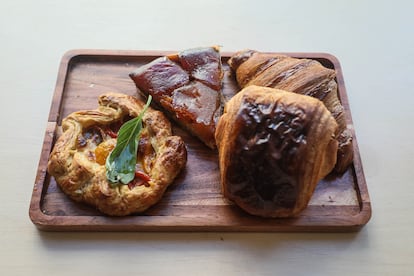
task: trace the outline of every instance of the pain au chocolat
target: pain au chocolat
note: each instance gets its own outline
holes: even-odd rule
[[[221,59],[218,47],[204,47],[185,50],[176,54],[160,57],[136,69],[129,75],[141,93],[147,96],[151,95],[159,107],[171,118],[199,139],[210,148],[215,148],[215,143],[214,134],[217,121],[222,111],[221,89],[223,74]]]
[[[311,97],[271,88],[261,87],[252,85],[245,88],[228,101],[225,106],[223,114],[218,123],[215,135],[218,147],[221,184],[224,196],[234,202],[250,214],[265,217],[290,217],[298,215],[307,205],[313,193],[318,182],[332,170],[336,162],[337,142],[336,138],[338,126],[334,118],[320,100]]]
[[[105,93],[99,97],[99,107],[94,110],[77,111],[68,115],[62,122],[62,128],[63,132],[57,140],[51,153],[48,164],[48,171],[54,178],[64,193],[74,200],[92,205],[105,214],[116,216],[121,216],[144,211],[159,201],[167,188],[185,166],[187,158],[187,152],[183,141],[180,137],[172,135],[170,123],[162,113],[151,108],[147,109],[142,118],[142,128],[139,141],[135,178],[127,185],[111,185],[106,176],[105,160],[117,143],[117,131],[123,123],[141,113],[144,107],[143,103],[134,97],[118,93]]]
[[[280,89],[314,97],[322,101],[335,118],[339,126],[337,161],[335,170],[340,173],[344,172],[353,161],[353,153],[352,132],[348,129],[343,106],[340,102],[337,91],[337,84],[335,80],[336,74],[334,70],[325,67],[316,60],[308,59],[300,59],[278,54],[270,53],[263,53],[251,50],[245,50],[237,53],[232,56],[228,63],[235,73],[238,84],[242,88],[252,85],[262,86]]]

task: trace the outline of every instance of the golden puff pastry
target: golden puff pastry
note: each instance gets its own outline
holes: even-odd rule
[[[221,184],[224,196],[234,202],[250,214],[266,217],[290,217],[298,215],[307,205],[313,193],[318,182],[332,170],[336,161],[337,142],[336,138],[338,125],[335,120],[320,100],[311,97],[275,89],[256,86],[247,86],[226,103],[224,113],[218,123],[215,135],[218,147]]]
[[[144,109],[144,104],[134,97],[117,93],[107,93],[99,96],[99,107],[94,110],[79,111],[71,114],[62,121],[62,134],[56,141],[48,163],[48,171],[54,178],[64,193],[74,200],[92,205],[105,214],[116,216],[121,216],[144,211],[159,201],[168,186],[185,166],[187,158],[187,153],[183,140],[177,136],[173,136],[170,123],[161,112],[148,108],[142,119],[142,129],[138,149],[136,178],[127,185],[110,185],[106,177],[105,159],[116,143],[116,132],[122,123],[138,115]]]
[[[322,101],[336,120],[339,126],[337,161],[335,170],[340,173],[344,172],[353,160],[353,150],[352,133],[348,128],[345,116],[344,109],[339,100],[337,90],[337,84],[335,80],[336,74],[334,70],[325,67],[316,60],[308,59],[300,59],[278,54],[270,53],[263,53],[252,50],[245,50],[239,52],[232,56],[228,63],[236,75],[237,82],[241,88],[251,85],[256,85],[280,89],[314,97]]]

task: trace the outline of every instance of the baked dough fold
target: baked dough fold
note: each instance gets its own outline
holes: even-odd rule
[[[315,189],[318,182],[332,170],[336,162],[337,140],[337,123],[321,101],[314,98],[276,89],[256,86],[248,86],[233,97],[225,106],[224,113],[218,123],[215,135],[218,147],[221,184],[224,196],[234,202],[250,214],[266,217],[289,217],[298,215],[307,205]]]

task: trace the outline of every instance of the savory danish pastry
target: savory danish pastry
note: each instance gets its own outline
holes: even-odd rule
[[[233,201],[244,210],[251,214],[266,217],[288,217],[298,215],[307,205],[313,193],[318,182],[332,170],[336,161],[337,142],[336,137],[338,124],[320,100],[311,97],[275,89],[256,86],[248,86],[237,94],[226,103],[223,114],[218,123],[215,135],[219,153],[220,177],[224,196]]]
[[[294,58],[284,55],[269,53],[263,53],[251,50],[246,50],[237,53],[230,58],[229,65],[236,74],[236,78],[238,83],[241,88],[251,85],[256,85],[280,89],[314,97],[322,101],[335,118],[339,126],[337,161],[335,168],[336,172],[344,172],[353,160],[353,152],[352,133],[348,128],[343,107],[338,97],[337,90],[337,84],[335,80],[335,71],[325,67],[316,60]]]
[[[133,180],[125,184],[108,182],[106,164],[107,158],[117,143],[117,131],[123,123],[139,115],[144,108],[144,104],[134,97],[117,93],[107,93],[99,96],[99,107],[94,110],[79,111],[71,114],[62,121],[62,134],[57,140],[51,153],[48,165],[48,171],[54,178],[65,194],[76,201],[83,202],[94,206],[102,212],[109,215],[121,216],[143,211],[159,201],[166,189],[173,181],[186,164],[187,154],[184,143],[180,137],[172,135],[170,123],[161,112],[148,108],[142,118],[142,127],[139,141],[135,174],[132,172]]]

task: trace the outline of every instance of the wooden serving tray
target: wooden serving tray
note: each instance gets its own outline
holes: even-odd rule
[[[371,215],[371,206],[354,129],[354,163],[343,175],[330,175],[319,183],[308,207],[297,218],[281,219],[267,219],[249,215],[230,202],[223,198],[220,188],[217,152],[208,148],[174,124],[173,129],[174,133],[183,137],[188,151],[188,162],[186,168],[169,188],[160,202],[142,214],[123,217],[111,217],[103,215],[92,207],[74,202],[64,195],[46,169],[49,155],[56,139],[58,126],[63,118],[73,111],[97,108],[97,96],[108,91],[120,92],[131,95],[138,95],[135,86],[128,74],[139,66],[159,57],[173,52],[86,50],[75,50],[69,52],[62,58],[40,159],[29,210],[31,220],[40,230],[65,231],[261,231],[266,232],[316,231],[320,232],[351,231],[357,230],[367,223]],[[337,59],[331,55],[319,53],[287,53],[293,57],[317,59],[325,66],[336,70],[340,98],[345,109],[348,122],[352,127],[352,120],[340,65]],[[232,53],[222,53],[223,66],[225,71],[223,92],[227,98],[239,90],[230,72],[227,62]]]

